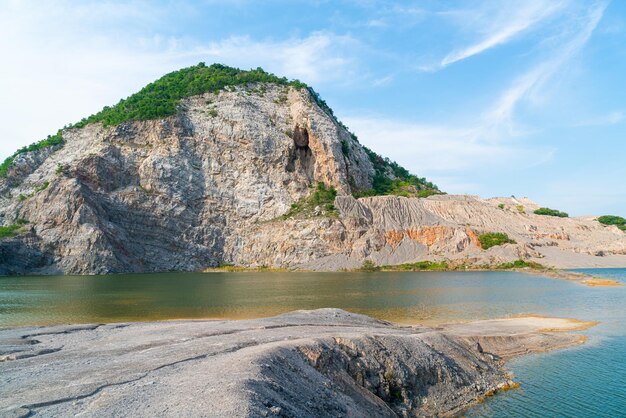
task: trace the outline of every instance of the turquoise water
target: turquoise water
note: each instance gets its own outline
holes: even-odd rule
[[[336,307],[401,323],[437,323],[532,314],[600,321],[600,325],[581,332],[590,337],[587,344],[570,349],[520,358],[510,363],[510,367],[522,384],[521,388],[497,395],[466,413],[471,417],[617,417],[626,415],[626,287],[587,287],[578,283],[508,272],[378,272],[368,273],[183,273],[75,277],[69,276],[37,277],[0,277],[0,327],[72,323],[114,322],[183,318],[251,318],[273,315],[297,309]],[[626,282],[626,269],[604,269],[587,271]]]
[[[598,326],[582,332],[590,337],[587,344],[568,349],[522,357],[512,361],[508,366],[514,373],[517,381],[521,381],[521,388],[497,395],[471,410],[466,416],[475,417],[626,417],[626,287],[593,289],[582,288],[583,292],[563,292],[564,303],[545,307],[543,313],[602,321]],[[577,270],[626,283],[626,269],[586,269]]]

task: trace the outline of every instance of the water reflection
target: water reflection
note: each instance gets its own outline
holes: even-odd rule
[[[397,273],[180,273],[74,277],[70,276],[0,278],[0,327],[68,323],[132,321],[184,318],[252,318],[273,315],[293,310],[337,307],[400,323],[431,323],[508,316],[522,313],[549,314],[559,313],[586,319],[585,309],[575,312],[568,308],[576,305],[576,301],[607,293],[605,288],[590,289],[575,283],[542,278],[511,272],[403,272]],[[601,304],[607,311],[601,315],[610,316],[611,307]]]

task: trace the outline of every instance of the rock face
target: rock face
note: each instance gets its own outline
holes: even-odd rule
[[[563,333],[549,334],[538,330],[548,328],[567,330],[568,321],[548,318],[520,318],[451,326],[436,330],[423,327],[402,327],[336,309],[323,309],[314,311],[298,311],[272,318],[241,321],[171,321],[167,322],[25,328],[0,331],[0,416],[171,416],[250,417],[271,416],[294,417],[345,417],[447,416],[459,411],[483,396],[510,385],[510,377],[499,358],[581,343],[583,336]],[[484,348],[480,353],[477,342]]]
[[[0,224],[11,225],[22,219],[29,222],[17,236],[0,240],[0,274],[91,274],[195,270],[226,264],[336,270],[360,266],[365,258],[383,264],[445,259],[471,264],[529,259],[556,266],[626,265],[626,234],[613,227],[605,227],[591,219],[562,219],[528,214],[535,204],[511,199],[485,200],[470,196],[433,196],[429,198],[377,197],[353,199],[351,192],[371,189],[375,173],[373,162],[360,144],[318,104],[307,89],[267,84],[262,91],[238,87],[183,99],[176,115],[164,119],[126,122],[112,128],[97,123],[62,132],[64,144],[18,155],[5,178],[0,178]],[[293,203],[310,195],[318,181],[334,187],[339,195],[335,203],[340,216],[325,216],[323,209],[318,217],[281,219]],[[506,232],[518,243],[483,251],[478,247],[477,234],[484,232]]]

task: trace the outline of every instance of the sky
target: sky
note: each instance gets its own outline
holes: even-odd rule
[[[225,64],[245,69],[261,67],[278,75],[301,80],[314,87],[363,144],[433,182],[448,193],[528,197],[547,207],[566,211],[572,215],[626,214],[626,0],[437,1],[431,0],[396,2],[368,0],[269,1],[229,0],[181,1],[0,1],[0,159],[5,159],[21,146],[41,140],[61,127],[119,101],[165,73],[200,62]]]

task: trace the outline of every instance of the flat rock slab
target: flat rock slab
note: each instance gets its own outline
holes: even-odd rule
[[[523,318],[450,325],[435,329],[417,326],[401,326],[336,309],[320,309],[312,311],[298,311],[270,318],[236,321],[175,321],[9,329],[0,332],[0,416],[65,416],[79,414],[83,416],[284,416],[295,417],[426,416],[451,414],[460,411],[484,394],[511,385],[510,378],[500,358],[579,343],[581,336],[546,331],[577,329],[574,321],[545,318]]]

